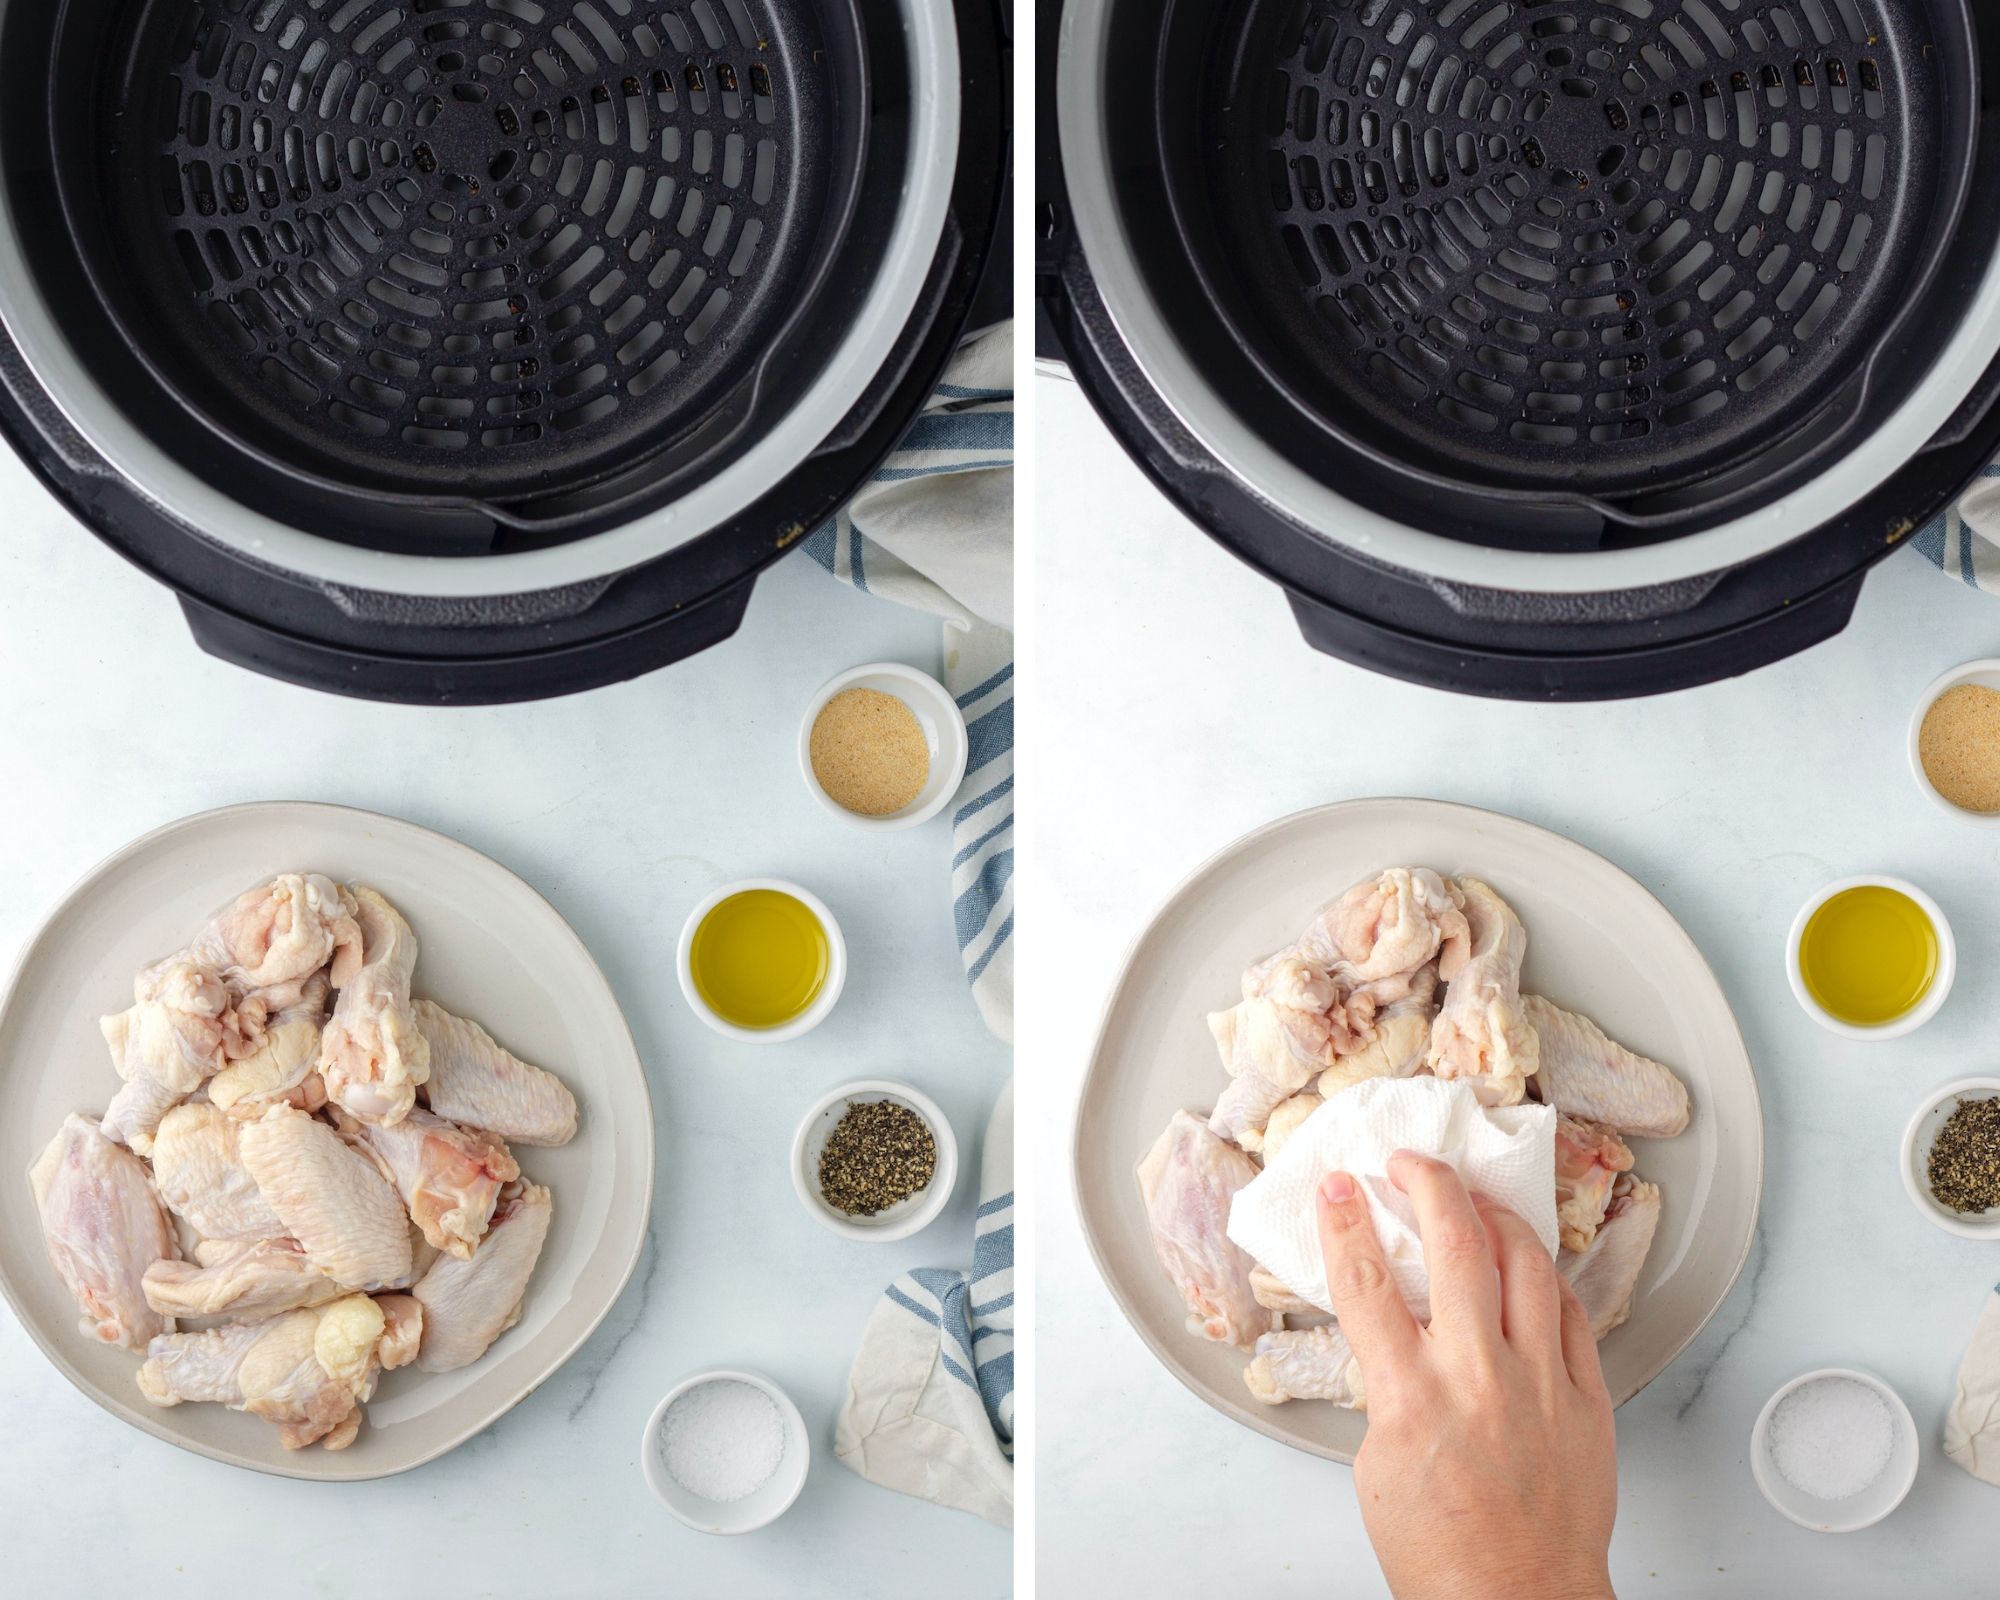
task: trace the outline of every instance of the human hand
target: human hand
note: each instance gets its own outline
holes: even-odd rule
[[[1369,1422],[1353,1471],[1363,1520],[1397,1600],[1604,1600],[1612,1595],[1607,1557],[1617,1505],[1613,1414],[1585,1311],[1532,1230],[1512,1210],[1470,1196],[1451,1166],[1403,1151],[1390,1162],[1389,1177],[1412,1200],[1431,1278],[1432,1321],[1420,1327],[1394,1285],[1364,1198],[1344,1172],[1323,1179],[1317,1201],[1319,1230],[1335,1312],[1361,1370]]]

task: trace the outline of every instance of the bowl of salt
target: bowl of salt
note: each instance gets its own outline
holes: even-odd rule
[[[810,1439],[799,1410],[787,1394],[769,1379],[746,1371],[718,1369],[689,1376],[668,1392],[647,1421],[639,1455],[646,1482],[670,1512],[687,1526],[709,1534],[742,1534],[767,1526],[790,1508],[803,1488],[810,1462]]]
[[[1780,1388],[1765,1405],[1752,1430],[1751,1467],[1757,1484],[1771,1505],[1790,1520],[1813,1531],[1833,1533],[1856,1532],[1880,1522],[1899,1506],[1912,1488],[1919,1468],[1920,1442],[1914,1419],[1900,1396],[1880,1379],[1861,1370],[1830,1368],[1806,1373]]]

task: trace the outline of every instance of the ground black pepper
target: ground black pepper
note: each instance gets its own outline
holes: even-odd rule
[[[847,1215],[871,1216],[926,1188],[936,1170],[936,1143],[932,1131],[917,1113],[893,1101],[871,1102],[851,1101],[829,1136],[818,1161],[818,1186],[827,1203]]]
[[[1938,1131],[1929,1156],[1927,1174],[1930,1190],[1941,1203],[1957,1213],[1979,1213],[2000,1204],[2000,1098],[1962,1099]]]

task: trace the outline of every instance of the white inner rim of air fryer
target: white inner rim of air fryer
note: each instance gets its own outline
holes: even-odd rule
[[[847,336],[815,381],[779,420],[722,470],[670,505],[588,539],[534,551],[464,560],[366,550],[306,533],[240,504],[171,459],[128,421],[76,358],[29,271],[10,208],[0,203],[0,315],[31,372],[76,431],[142,496],[203,536],[260,564],[324,582],[410,596],[466,598],[532,592],[611,576],[655,559],[724,523],[782,481],[813,453],[874,380],[913,313],[942,237],[955,171],[961,112],[959,55],[952,8],[935,0],[896,0],[910,58],[912,125],[901,207],[878,274]],[[0,0],[0,21],[8,6],[30,0]]]
[[[1152,387],[1181,423],[1243,486],[1293,520],[1377,562],[1452,582],[1528,593],[1600,593],[1669,584],[1746,563],[1825,525],[1881,487],[1944,427],[2000,354],[2000,254],[1995,255],[1948,348],[1902,406],[1879,427],[1793,494],[1715,528],[1659,544],[1627,550],[1578,553],[1525,552],[1485,547],[1413,529],[1343,496],[1271,447],[1252,424],[1229,407],[1187,353],[1147,288],[1115,197],[1104,125],[1105,44],[1116,0],[1070,0],[1063,12],[1056,97],[1070,214],[1098,291],[1117,332]]]

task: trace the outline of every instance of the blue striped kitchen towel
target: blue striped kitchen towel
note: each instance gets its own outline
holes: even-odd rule
[[[836,1423],[835,1450],[839,1461],[870,1481],[1011,1526],[1013,1505],[1014,1191],[1012,1082],[1002,1092],[985,1129],[971,1271],[921,1267],[896,1279],[876,1304],[851,1371],[848,1394]]]
[[[1989,466],[1983,478],[1957,503],[1913,536],[1912,546],[1948,575],[1987,592],[2000,594],[2000,464]]]
[[[951,890],[957,943],[975,1000],[993,1033],[1011,1042],[1013,991],[1013,414],[1012,323],[970,341],[957,353],[927,410],[869,485],[805,543],[812,555],[832,576],[861,590],[939,615],[944,627],[944,682],[964,712],[972,744],[965,780],[952,805]]]

